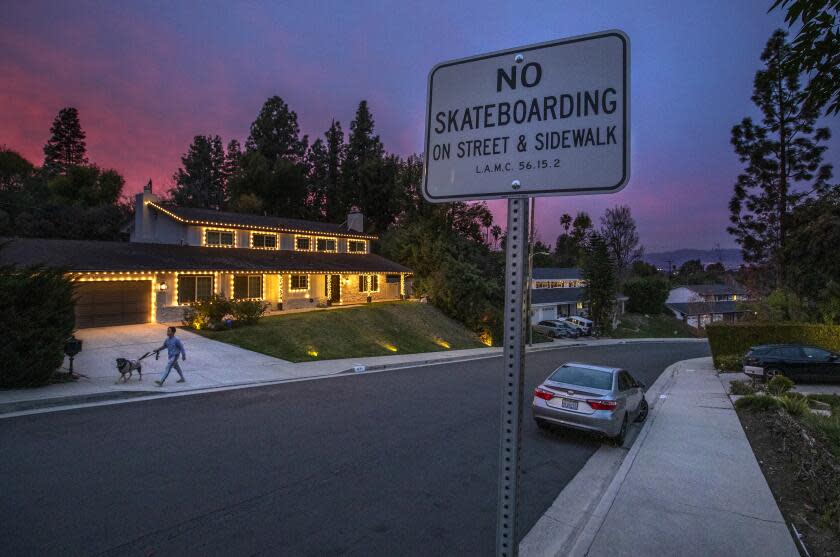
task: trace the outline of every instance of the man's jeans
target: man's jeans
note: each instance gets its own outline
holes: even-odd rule
[[[184,379],[181,369],[178,362],[178,356],[169,359],[166,365],[164,373],[160,381],[162,384],[166,380],[172,368],[174,367],[181,379]]]

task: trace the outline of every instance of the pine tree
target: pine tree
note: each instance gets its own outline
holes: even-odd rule
[[[345,192],[344,204],[349,207],[354,205],[362,209],[367,214],[371,213],[372,208],[367,206],[370,190],[376,186],[375,182],[379,169],[377,168],[383,157],[384,150],[379,136],[374,134],[374,120],[368,108],[367,101],[363,100],[359,103],[355,117],[350,126],[350,132],[343,169]]]
[[[329,129],[325,134],[326,146],[325,201],[324,209],[325,217],[328,222],[340,222],[347,213],[347,206],[343,203],[342,180],[342,174],[346,151],[344,140],[344,134],[340,122],[333,120]]]
[[[86,154],[85,134],[81,127],[77,109],[72,107],[67,107],[60,110],[53,123],[50,130],[52,135],[43,148],[45,157],[43,167],[46,173],[51,176],[67,173],[70,167],[87,165],[88,161]]]
[[[266,100],[250,129],[250,134],[246,144],[247,151],[256,151],[262,154],[272,165],[279,157],[297,163],[303,163],[307,150],[308,140],[306,136],[301,137],[296,113],[278,96],[273,96]]]
[[[752,100],[763,114],[762,124],[754,123],[750,117],[732,128],[732,145],[741,162],[745,164],[744,172],[738,177],[729,206],[731,226],[727,228],[742,248],[744,261],[765,267],[774,272],[777,287],[783,284],[786,269],[784,254],[791,211],[811,193],[824,191],[832,174],[831,165],[822,165],[822,155],[826,148],[822,143],[831,137],[828,128],[815,129],[814,125],[818,114],[816,107],[806,102],[807,95],[800,87],[797,65],[790,63],[791,50],[784,31],[776,30],[768,41],[761,57],[765,67],[756,73]]]
[[[308,161],[310,189],[309,200],[310,210],[314,217],[324,217],[326,212],[327,198],[326,186],[328,169],[327,151],[322,140],[318,137],[310,146],[307,156]]]
[[[183,166],[177,170],[173,177],[176,185],[171,191],[172,198],[179,206],[220,209],[226,205],[228,197],[225,169],[225,154],[222,141],[219,136],[200,136],[195,136],[188,150],[181,158]]]
[[[227,188],[227,182],[241,170],[241,163],[243,154],[240,145],[239,141],[235,139],[231,139],[229,142],[225,153],[224,166],[223,170]]]
[[[614,312],[615,296],[617,285],[614,263],[610,255],[607,244],[599,233],[591,233],[587,239],[581,266],[582,276],[586,282],[583,295],[589,309],[589,318],[603,331],[611,331]]]

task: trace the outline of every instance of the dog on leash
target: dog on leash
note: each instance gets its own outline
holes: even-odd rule
[[[139,360],[128,359],[124,358],[117,358],[116,363],[117,369],[120,374],[118,381],[122,380],[123,384],[131,378],[134,371],[138,372],[139,380],[142,381],[142,366]]]

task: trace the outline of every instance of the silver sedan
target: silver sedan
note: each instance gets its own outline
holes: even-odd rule
[[[622,445],[631,421],[644,422],[648,413],[648,405],[644,393],[644,385],[633,378],[626,370],[580,363],[566,363],[559,367],[535,390],[532,406],[533,417],[540,429],[555,425],[603,434],[613,439],[618,446]]]

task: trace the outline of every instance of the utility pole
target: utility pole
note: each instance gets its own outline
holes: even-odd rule
[[[532,308],[531,306],[532,298],[531,294],[532,290],[534,243],[534,226],[535,204],[535,197],[530,197],[530,211],[529,224],[530,228],[529,235],[528,261],[527,280],[526,318],[528,336],[528,344],[530,347],[533,343],[532,320]]]

